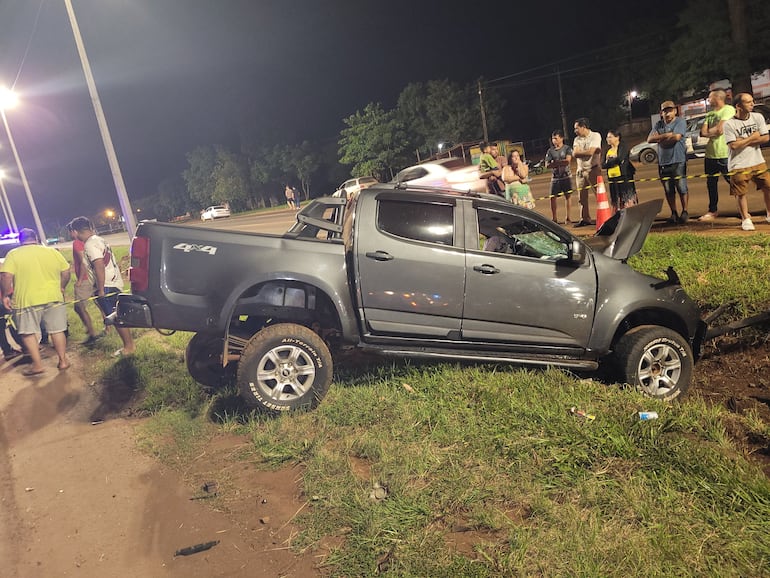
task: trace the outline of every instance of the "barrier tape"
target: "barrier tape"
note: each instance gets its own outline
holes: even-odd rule
[[[669,180],[695,179],[702,178],[732,176],[738,174],[742,174],[758,176],[769,171],[770,167],[764,170],[758,171],[734,171],[722,172],[711,174],[706,173],[694,175],[677,176],[667,177],[655,177],[635,179],[617,180],[611,181],[615,184],[654,182],[655,181],[663,182]],[[581,188],[576,188],[556,194],[550,194],[545,196],[535,197],[536,200],[542,200],[561,197],[567,195],[587,189],[595,189],[594,185]],[[609,184],[609,179],[604,183]],[[569,177],[570,179],[574,178],[574,175]]]
[[[96,301],[99,297],[97,296],[93,296],[85,299],[74,299],[69,301],[53,302],[41,305],[37,305],[24,308],[24,310],[40,311],[44,311],[48,309],[51,309],[62,304],[66,306],[71,304],[74,308],[75,304],[92,301]],[[5,319],[6,323],[15,329],[16,327],[13,321],[13,312],[1,315],[0,314],[0,319]]]

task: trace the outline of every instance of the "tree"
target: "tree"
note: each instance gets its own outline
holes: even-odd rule
[[[425,83],[413,83],[406,86],[399,95],[396,111],[397,116],[407,133],[409,150],[418,149],[424,150],[430,154],[440,142],[459,143],[482,138],[482,124],[477,85],[464,85],[444,79],[445,80],[432,80]],[[503,125],[501,111],[505,102],[497,91],[485,92],[485,108],[490,134],[499,133]]]
[[[306,200],[310,198],[310,186],[313,173],[318,170],[319,164],[319,156],[315,151],[315,147],[308,141],[304,141],[297,149],[294,154],[289,157],[290,163],[294,170],[299,181],[301,189]]]
[[[211,194],[212,201],[219,204],[230,203],[237,211],[249,206],[250,196],[250,186],[247,167],[244,161],[238,154],[229,151],[219,145],[216,149],[216,160],[214,170],[212,175],[214,184]]]
[[[766,32],[770,24],[770,4],[765,0],[691,0],[680,15],[677,28],[678,36],[670,46],[658,87],[659,92],[670,94],[680,94],[693,90],[705,90],[709,83],[724,78],[731,79],[735,92],[751,91],[750,73],[765,69],[770,59],[770,36]]]
[[[390,177],[394,177],[396,164],[403,155],[406,145],[406,136],[401,123],[394,111],[384,111],[379,103],[368,103],[363,111],[358,111],[343,121],[348,127],[343,129],[339,143],[340,162],[352,166],[351,173],[354,177],[363,176]]]
[[[187,187],[189,197],[197,204],[197,208],[203,208],[211,203],[213,191],[216,185],[214,174],[216,168],[217,154],[213,147],[199,147],[187,154],[188,168],[183,171],[182,175]]]

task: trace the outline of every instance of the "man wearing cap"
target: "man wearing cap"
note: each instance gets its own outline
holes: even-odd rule
[[[25,228],[19,232],[20,246],[9,252],[0,270],[0,283],[2,287],[3,303],[7,309],[13,309],[16,326],[26,351],[32,360],[32,365],[22,372],[24,376],[34,376],[44,373],[38,342],[41,334],[41,323],[45,324],[58,358],[58,369],[63,370],[71,367],[66,355],[67,310],[64,301],[64,291],[70,279],[70,266],[58,250],[40,245],[38,237],[34,230]]]
[[[725,103],[726,95],[725,91],[720,88],[709,93],[708,100],[711,110],[707,113],[701,128],[700,135],[709,139],[706,146],[704,162],[709,200],[708,212],[700,217],[698,221],[713,221],[718,215],[718,185],[720,174],[729,184],[730,178],[727,174],[728,170],[728,149],[723,134],[723,126],[725,121],[733,117],[736,111],[734,107]]]
[[[677,116],[677,108],[672,100],[662,102],[660,109],[661,118],[654,126],[648,137],[647,142],[658,144],[659,176],[663,185],[665,196],[672,213],[667,222],[674,224],[678,223],[685,224],[688,220],[688,190],[686,176],[686,146],[685,142],[686,126],[685,120]],[[681,214],[677,214],[676,201],[677,192],[679,195],[682,208]]]
[[[730,181],[730,194],[736,197],[741,220],[741,228],[745,231],[755,230],[748,208],[746,196],[749,189],[749,182],[753,181],[758,191],[762,189],[766,210],[766,221],[770,223],[770,174],[762,153],[760,146],[770,140],[770,133],[762,115],[754,112],[754,99],[750,93],[740,93],[735,98],[734,103],[736,110],[735,116],[724,123],[724,135],[728,148],[728,167],[732,175]]]

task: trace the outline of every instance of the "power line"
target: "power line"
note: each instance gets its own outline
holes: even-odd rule
[[[41,0],[37,12],[30,35],[28,39],[26,47],[15,78],[10,88],[14,90],[19,79],[29,51],[31,46],[31,44],[36,32],[43,5],[46,0]]]

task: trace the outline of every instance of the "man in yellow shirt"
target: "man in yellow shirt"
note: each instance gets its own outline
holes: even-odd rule
[[[41,332],[41,322],[45,324],[58,357],[58,369],[64,370],[70,367],[66,354],[67,313],[63,294],[70,277],[70,265],[58,250],[40,245],[37,235],[33,229],[22,229],[19,234],[20,247],[9,252],[0,270],[0,280],[4,307],[13,310],[14,320],[26,350],[32,360],[32,365],[21,373],[27,377],[44,373],[38,343]]]

